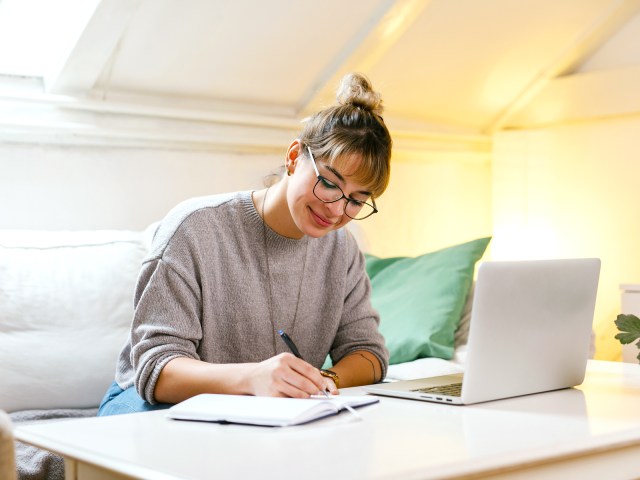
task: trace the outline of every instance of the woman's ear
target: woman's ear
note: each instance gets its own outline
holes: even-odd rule
[[[285,167],[288,176],[292,175],[295,171],[297,165],[298,159],[301,153],[301,143],[299,139],[295,139],[290,145],[287,151],[285,162]]]

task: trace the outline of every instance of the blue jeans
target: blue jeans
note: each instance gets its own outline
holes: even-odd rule
[[[121,389],[116,382],[113,382],[107,391],[100,405],[97,416],[106,416],[122,414],[143,412],[166,409],[172,406],[172,404],[161,403],[153,405],[143,400],[137,392],[133,385],[125,390]]]

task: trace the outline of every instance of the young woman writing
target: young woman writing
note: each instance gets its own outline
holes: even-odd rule
[[[192,199],[174,208],[160,225],[139,276],[134,299],[135,311],[129,340],[121,352],[115,378],[100,407],[99,416],[164,408],[200,393],[227,393],[305,398],[325,390],[337,394],[337,388],[373,383],[384,379],[389,357],[378,329],[379,317],[370,304],[370,286],[363,257],[352,235],[342,228],[352,220],[362,220],[377,212],[376,199],[386,190],[390,173],[391,138],[381,116],[381,99],[364,76],[352,73],[343,79],[336,104],[308,118],[299,137],[288,146],[285,159],[286,174],[274,185],[261,191],[232,193]],[[282,330],[294,340],[300,355],[294,355],[278,333]],[[320,369],[329,353],[334,364],[328,372]]]

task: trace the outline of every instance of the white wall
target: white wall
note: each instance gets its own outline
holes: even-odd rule
[[[407,154],[399,152],[394,158],[390,186],[378,202],[380,213],[360,223],[369,240],[371,253],[384,257],[397,256],[414,256],[484,236],[490,236],[492,232],[491,209],[491,156],[486,154],[460,153],[455,155],[440,153]]]
[[[595,257],[603,259],[594,324],[597,336],[597,359],[617,359],[620,355],[620,344],[613,338],[617,332],[613,321],[620,311],[620,283],[640,283],[640,164],[637,153],[640,128],[640,115],[604,120],[567,124],[533,130],[504,132],[497,135],[494,142],[493,187],[493,217],[495,234],[492,252],[493,258]]]
[[[22,144],[0,144],[0,228],[27,229],[140,229],[164,216],[170,208],[182,200],[194,196],[246,189],[261,188],[264,177],[281,163],[278,155],[242,155],[191,150],[176,150],[117,148],[90,146],[33,146]]]
[[[265,176],[277,169],[284,159],[276,154],[236,154],[186,150],[112,148],[93,146],[39,146],[0,144],[0,228],[59,229],[102,229],[107,228],[140,229],[164,216],[175,204],[189,197],[236,190],[261,188]],[[393,158],[391,185],[378,202],[380,213],[358,224],[367,239],[371,253],[381,256],[416,255],[491,234],[491,164],[489,155],[468,154],[409,154],[398,152]]]

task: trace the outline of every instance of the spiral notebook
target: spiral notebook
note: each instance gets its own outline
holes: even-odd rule
[[[216,394],[200,394],[175,405],[167,410],[167,416],[173,419],[210,422],[229,423],[269,426],[287,426],[303,424],[329,416],[338,414],[343,410],[359,407],[375,403],[379,401],[375,396],[344,396],[314,397],[307,399],[285,398]]]

